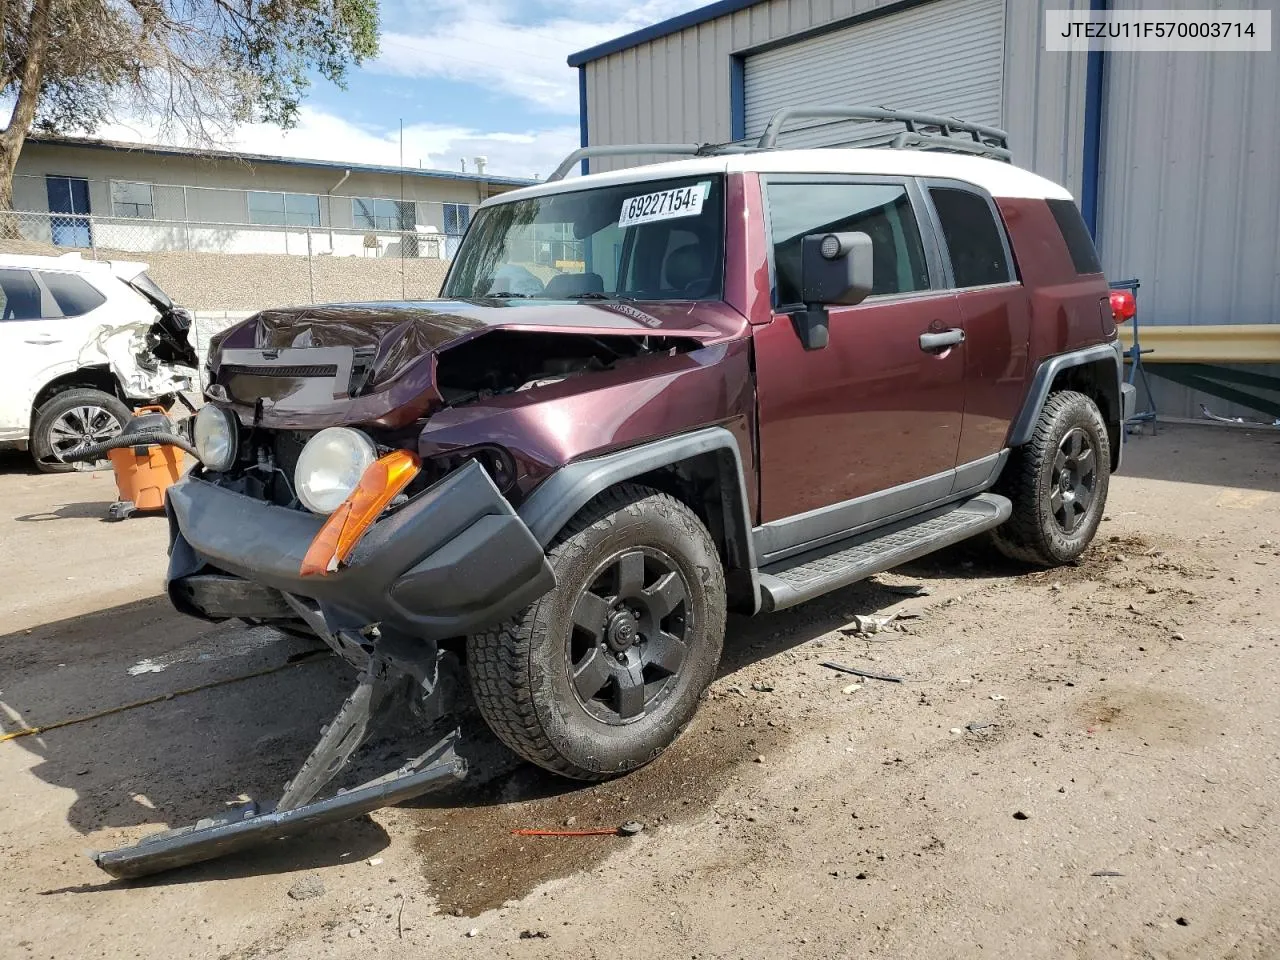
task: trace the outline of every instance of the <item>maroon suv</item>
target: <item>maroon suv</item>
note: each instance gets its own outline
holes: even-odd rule
[[[193,426],[203,465],[170,491],[170,596],[180,610],[208,619],[238,618],[311,630],[359,670],[359,685],[274,809],[252,807],[97,858],[113,874],[135,876],[397,801],[464,773],[451,734],[392,774],[321,801],[314,799],[362,741],[374,707],[394,697],[440,717],[440,660],[463,661],[483,718],[513,751],[550,771],[587,781],[620,775],[657,757],[687,725],[718,666],[728,610],[752,614],[783,609],[984,531],[1012,558],[1049,566],[1078,557],[1096,533],[1130,402],[1106,284],[1082,217],[1063,188],[997,159],[926,149],[714,150],[707,156],[538,185],[490,200],[477,213],[437,301],[268,309],[217,338],[208,364],[208,401]],[[912,116],[897,144],[1006,155],[999,130]]]

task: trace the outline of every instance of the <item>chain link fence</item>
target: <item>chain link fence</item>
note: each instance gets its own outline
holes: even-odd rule
[[[15,212],[0,212],[0,253],[54,255],[76,252],[91,258],[147,261],[153,278],[179,303],[196,310],[255,310],[270,306],[358,300],[416,299],[436,297],[475,205],[432,200],[360,198],[356,197],[19,175],[14,184]],[[46,212],[56,193],[60,208],[74,210],[109,209],[113,214]]]
[[[201,310],[246,310],[282,305],[359,300],[426,299],[437,295],[448,268],[449,237],[424,231],[363,230],[347,228],[169,221],[27,212],[0,213],[0,252],[54,256],[75,252],[94,259],[144,260],[152,276],[178,304]]]

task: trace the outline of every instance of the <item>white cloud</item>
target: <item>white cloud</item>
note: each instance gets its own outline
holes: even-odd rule
[[[578,112],[577,72],[566,65],[568,55],[701,5],[693,0],[652,0],[642,3],[624,3],[614,0],[595,2],[565,2],[556,16],[532,25],[521,22],[511,6],[498,2],[469,2],[433,9],[431,22],[420,27],[412,23],[391,30],[391,25],[403,19],[384,7],[381,54],[367,70],[406,77],[435,77],[477,84],[546,111],[567,114]]]
[[[460,125],[414,123],[404,128],[404,165],[456,170],[465,156],[472,171],[476,155],[488,157],[488,171],[494,175],[546,177],[579,143],[578,110],[577,72],[566,66],[567,55],[702,5],[701,0],[437,0],[429,5],[416,0],[384,0],[382,7],[382,53],[364,71],[425,80],[439,78],[470,83],[515,100],[520,108],[537,111],[523,129],[491,131]],[[296,128],[286,132],[267,124],[248,124],[231,131],[221,148],[276,156],[397,166],[401,156],[398,128],[354,123],[329,110],[303,105]],[[98,129],[98,137],[135,143],[189,145],[165,136],[156,124],[124,119]],[[422,99],[430,103],[430,85],[426,83]],[[553,115],[549,123],[536,117]]]
[[[579,144],[578,125],[559,125],[546,129],[489,132],[457,126],[413,124],[404,127],[404,162],[405,166],[458,170],[462,157],[467,159],[469,170],[474,171],[474,156],[486,156],[488,173],[517,177],[548,176],[561,160]],[[401,158],[399,130],[361,127],[325,110],[303,106],[297,127],[286,132],[268,124],[250,124],[235,130],[222,148],[246,152],[297,158],[398,166]],[[100,129],[97,135],[105,139],[154,144],[166,142],[153,126],[130,123],[114,123]]]

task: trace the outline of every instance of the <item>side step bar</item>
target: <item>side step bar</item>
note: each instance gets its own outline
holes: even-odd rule
[[[759,579],[762,595],[762,612],[782,610],[900,565],[1000,525],[1011,515],[1011,504],[1008,498],[985,492],[967,500],[945,506],[922,515],[840,541],[761,569]]]

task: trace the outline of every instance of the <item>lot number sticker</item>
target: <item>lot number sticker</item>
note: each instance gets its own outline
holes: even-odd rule
[[[710,181],[629,198],[623,201],[618,223],[620,228],[658,221],[699,215],[710,185]]]

